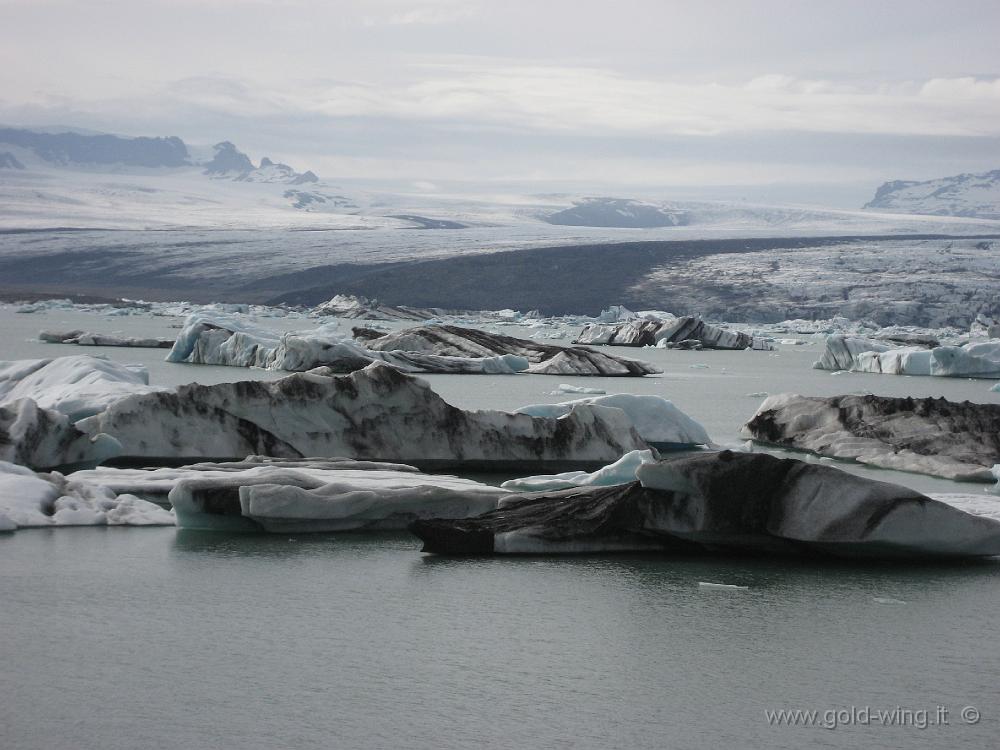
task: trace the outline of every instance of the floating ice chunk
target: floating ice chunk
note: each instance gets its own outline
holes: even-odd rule
[[[672,554],[740,551],[787,556],[799,554],[879,559],[994,556],[1000,554],[1000,521],[967,513],[906,488],[847,474],[834,468],[769,455],[723,452],[678,457],[638,467],[638,482],[608,487],[585,487],[508,497],[498,510],[464,520],[436,519],[417,521],[409,528],[424,541],[424,551],[445,554],[505,554],[533,551],[552,553],[658,548]]]
[[[174,515],[158,506],[131,495],[117,495],[105,487],[75,480],[72,475],[64,476],[58,473],[36,473],[25,467],[0,461],[0,529],[9,530],[24,527],[100,525],[174,525]]]
[[[49,343],[76,344],[82,346],[99,346],[137,348],[171,348],[174,342],[172,339],[164,339],[148,337],[127,337],[88,332],[82,330],[60,331],[42,330],[39,334],[39,340]]]
[[[586,394],[601,395],[606,394],[606,390],[602,389],[577,386],[566,384],[560,384],[558,387],[558,391],[564,393]]]
[[[262,485],[244,486],[239,491],[239,500],[243,515],[253,520],[268,531],[282,533],[310,531],[333,531],[391,529],[405,529],[412,521],[423,518],[464,518],[478,515],[496,508],[498,499],[507,493],[503,489],[456,477],[396,472],[345,472],[334,482],[314,489],[284,485]]]
[[[65,415],[50,409],[41,409],[31,398],[23,398],[0,405],[0,460],[7,461],[35,468],[51,468],[81,465],[93,465],[120,453],[121,447],[117,441],[101,433],[87,434],[75,427]]]
[[[941,399],[898,398],[868,395],[850,395],[827,397],[805,397],[793,394],[777,394],[765,400],[751,420],[743,427],[742,436],[763,443],[812,452],[827,457],[852,460],[879,467],[939,476],[958,481],[990,481],[989,467],[1000,460],[996,434],[1000,426],[1000,406],[993,404],[956,403]]]
[[[593,472],[575,471],[561,473],[553,475],[540,475],[509,480],[501,484],[504,489],[520,492],[548,491],[583,486],[608,486],[627,483],[635,480],[638,467],[643,464],[656,462],[651,450],[630,451],[615,462]]]
[[[899,346],[890,342],[868,338],[834,335],[827,338],[827,349],[820,361],[813,366],[820,369],[836,369],[885,374],[923,376],[1000,378],[1000,341],[969,343],[962,346]],[[934,342],[932,338],[925,338],[926,342]]]
[[[661,348],[671,348],[686,342],[694,342],[705,348],[718,349],[743,349],[752,348],[771,349],[770,344],[762,341],[758,343],[748,334],[707,324],[695,317],[685,316],[668,320],[650,319],[634,319],[624,323],[588,324],[577,337],[576,343],[631,346],[641,346],[652,345]]]
[[[759,392],[754,392],[746,394],[746,396],[752,398],[757,398],[766,397],[770,394],[764,390]]]
[[[712,442],[703,426],[676,407],[671,401],[659,396],[647,395],[615,394],[579,399],[558,404],[539,404],[522,407],[515,412],[540,417],[560,417],[569,413],[575,406],[584,405],[609,407],[623,410],[638,433],[646,442],[655,447],[671,449],[681,446],[708,445]]]
[[[878,604],[901,605],[906,604],[906,602],[902,600],[894,598],[888,597],[877,597],[872,597],[872,602]]]
[[[123,365],[105,358],[86,355],[76,355],[49,359],[23,360],[0,362],[0,403],[9,403],[19,399],[30,398],[41,408],[53,410],[65,415],[74,422],[102,411],[111,403],[129,394],[154,392],[161,389],[149,385],[149,374],[142,365]]]
[[[628,451],[648,447],[623,411],[596,403],[581,403],[560,408],[557,420],[493,411],[464,411],[448,404],[423,381],[378,362],[348,376],[330,377],[299,373],[273,382],[248,381],[207,386],[191,384],[166,392],[128,397],[77,425],[91,434],[106,433],[119,439],[127,456],[153,458],[238,458],[252,453],[291,458],[323,455],[407,462],[437,462],[449,465],[500,467],[506,463],[521,465],[537,462],[609,462]]]
[[[528,369],[529,363],[524,357],[511,355],[497,356],[447,356],[417,351],[378,351],[367,348],[340,333],[338,324],[323,326],[312,331],[279,334],[232,317],[195,315],[188,318],[167,358],[167,361],[248,367],[299,372],[325,367],[332,373],[344,373],[358,370],[376,361],[383,362],[405,372],[426,373],[513,374]]]
[[[866,352],[884,352],[897,347],[886,342],[864,337],[850,336],[837,334],[826,337],[826,349],[820,360],[812,365],[816,369],[839,371],[855,369],[857,355]]]

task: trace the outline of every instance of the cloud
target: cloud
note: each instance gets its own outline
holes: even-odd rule
[[[378,13],[364,15],[361,20],[363,25],[371,27],[384,25],[395,26],[410,26],[417,25],[428,26],[450,24],[474,16],[480,9],[480,4],[474,0],[424,0],[420,2],[409,2],[397,0],[384,0],[374,5],[385,5]]]
[[[1000,136],[1000,78],[934,78],[924,81],[876,81],[863,84],[827,79],[803,78],[777,72],[738,80],[690,80],[633,76],[600,67],[511,63],[503,60],[462,57],[419,60],[394,76],[382,79],[249,81],[227,76],[193,76],[140,91],[129,89],[112,98],[39,94],[21,104],[106,113],[109,119],[120,113],[147,112],[151,122],[174,113],[210,113],[238,118],[376,118],[427,123],[457,131],[473,129],[527,133],[593,135],[712,135],[769,131],[957,136]]]

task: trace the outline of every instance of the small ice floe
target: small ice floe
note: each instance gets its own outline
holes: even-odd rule
[[[710,369],[710,365],[703,363],[695,363],[688,366],[692,369]]]
[[[599,395],[606,394],[606,390],[602,389],[578,386],[574,386],[569,384],[560,384],[557,391],[553,395],[560,393],[567,393],[590,394]]]
[[[992,392],[1000,392],[1000,383],[998,383],[994,385],[990,388],[991,393]]]
[[[735,591],[748,590],[748,586],[737,585],[700,581],[698,584],[699,588],[711,590]]]
[[[872,597],[872,601],[877,604],[898,605],[902,605],[907,603],[902,600],[894,598],[888,597]]]
[[[747,397],[752,398],[760,398],[766,397],[770,394],[765,391],[760,391],[758,392],[753,392],[746,394]]]
[[[830,373],[833,376],[839,376],[847,374],[851,371],[845,370],[837,370],[839,371],[834,371]]]

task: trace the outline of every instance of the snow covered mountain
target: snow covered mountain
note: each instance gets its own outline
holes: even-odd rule
[[[225,229],[418,230],[437,239],[408,237],[406,243],[378,239],[379,254],[404,255],[415,245],[431,245],[439,255],[472,248],[483,251],[513,246],[729,236],[736,230],[746,236],[794,236],[828,234],[992,234],[1000,230],[1000,220],[939,215],[933,216],[755,203],[664,200],[662,196],[602,197],[577,193],[521,194],[484,186],[478,194],[465,187],[402,183],[395,191],[358,182],[344,186],[264,156],[256,162],[229,140],[210,145],[189,144],[176,137],[127,137],[63,127],[33,128],[0,127],[0,231],[31,229]],[[440,235],[443,229],[452,230],[446,242]]]
[[[232,179],[237,181],[287,184],[296,185],[319,182],[319,178],[311,170],[300,174],[286,164],[274,162],[266,156],[262,158],[259,166],[255,166],[246,154],[238,150],[234,144],[227,140],[214,145],[214,157],[205,164],[205,173],[215,178]]]
[[[886,183],[879,187],[873,199],[863,208],[903,213],[954,216],[987,219],[1000,219],[1000,169],[978,174],[963,174],[921,182],[899,180]]]

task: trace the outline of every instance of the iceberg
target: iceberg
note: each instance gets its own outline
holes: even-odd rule
[[[88,332],[81,330],[62,331],[42,330],[39,334],[39,340],[48,343],[73,344],[84,346],[96,346],[146,348],[172,348],[174,339],[167,339],[144,337],[126,337]]]
[[[740,436],[764,444],[805,451],[832,458],[851,460],[878,467],[932,475],[958,481],[993,481],[989,468],[1000,461],[1000,405],[950,402],[942,398],[899,398],[868,395],[848,395],[828,397],[806,397],[793,394],[780,394],[767,398],[743,428]]]
[[[773,349],[767,342],[756,342],[752,335],[707,324],[698,318],[689,315],[664,321],[657,319],[634,319],[623,323],[609,324],[587,324],[574,343],[628,346],[653,346],[661,348],[680,346],[691,348],[696,344],[709,349]]]
[[[154,504],[129,494],[116,494],[98,485],[76,481],[72,475],[68,477],[58,473],[37,473],[23,466],[0,461],[0,531],[10,531],[25,527],[104,525],[174,525],[174,514]]]
[[[115,402],[102,413],[76,423],[79,428],[92,435],[107,434],[118,440],[124,457],[170,459],[226,459],[258,454],[287,458],[333,456],[400,462],[422,466],[478,466],[489,467],[608,463],[629,451],[648,447],[623,411],[595,404],[578,404],[556,419],[492,411],[463,411],[445,402],[426,382],[379,362],[346,376],[330,377],[302,372],[272,382],[248,381],[210,385],[185,384],[175,390],[130,396]]]
[[[515,413],[526,414],[536,417],[558,418],[570,413],[573,409],[583,405],[621,409],[646,443],[660,450],[674,450],[713,444],[703,426],[680,410],[670,401],[660,396],[648,395],[614,394],[610,395],[588,397],[556,404],[537,404],[518,408]]]
[[[172,507],[168,495],[182,480],[203,479],[211,480],[239,475],[252,479],[263,476],[267,483],[279,483],[279,477],[291,477],[294,481],[320,485],[335,478],[337,472],[371,470],[399,472],[418,472],[418,468],[398,463],[360,461],[344,458],[306,458],[296,459],[251,455],[241,460],[224,462],[203,462],[175,467],[145,468],[130,468],[102,466],[92,469],[75,471],[71,476],[75,481],[98,485],[118,494],[131,494],[167,508]]]
[[[880,353],[899,348],[895,345],[881,340],[863,337],[835,334],[826,338],[826,348],[820,360],[813,364],[814,369],[837,371],[856,369],[857,358],[860,354],[868,352]]]
[[[593,472],[576,471],[566,472],[550,475],[531,476],[509,480],[502,483],[501,487],[507,490],[518,492],[531,492],[548,491],[588,486],[609,486],[628,483],[635,480],[637,469],[643,464],[655,462],[657,459],[651,450],[636,450],[626,454],[616,461]]]
[[[314,316],[333,316],[341,318],[391,321],[389,320],[403,320],[420,321],[437,317],[441,310],[386,305],[361,296],[349,295],[337,295],[331,299],[313,308],[310,314]]]
[[[39,469],[47,469],[96,464],[121,452],[121,446],[117,441],[104,434],[88,434],[76,428],[66,415],[51,409],[43,409],[31,398],[23,398],[0,404],[0,460]]]
[[[505,490],[458,477],[385,471],[345,472],[333,482],[314,488],[289,485],[259,484],[239,488],[239,501],[242,514],[270,532],[288,533],[310,531],[400,530],[419,518],[468,518],[496,509],[499,498],[509,493]],[[186,483],[181,483],[176,493],[187,491]]]
[[[496,334],[476,329],[447,325],[428,325],[401,330],[367,342],[367,346],[374,351],[418,353],[458,357],[486,357],[503,355],[523,357],[530,364],[525,370],[531,374],[597,376],[640,376],[659,373],[660,369],[644,362],[609,355],[579,346],[566,347]]]
[[[74,422],[102,411],[110,404],[127,395],[154,392],[161,389],[149,385],[148,371],[140,365],[123,365],[105,358],[86,355],[76,355],[49,359],[19,360],[0,362],[0,405],[26,398],[33,400],[40,408],[59,412]]]
[[[449,555],[554,554],[620,551],[658,551],[669,554],[743,554],[878,559],[968,558],[1000,555],[1000,522],[989,516],[975,515],[903,487],[853,476],[837,469],[768,455],[725,451],[668,459],[639,466],[637,482],[609,487],[588,487],[507,497],[499,509],[474,518],[417,520],[409,527],[423,542],[425,552]]]
[[[818,369],[845,370],[883,374],[925,376],[954,377],[1000,378],[1000,340],[969,343],[959,346],[901,346],[879,339],[834,335],[827,337],[825,354],[813,366]],[[932,338],[927,337],[924,343],[936,343]]]
[[[361,369],[374,362],[383,362],[405,372],[419,373],[490,374],[514,374],[528,369],[529,363],[522,357],[510,355],[474,357],[464,356],[442,356],[420,352],[400,351],[383,352],[370,350],[352,339],[343,337],[336,324],[304,332],[277,333],[231,317],[216,315],[193,315],[188,318],[167,357],[167,361],[260,368],[279,371],[302,372],[325,366],[330,373],[346,373]]]

